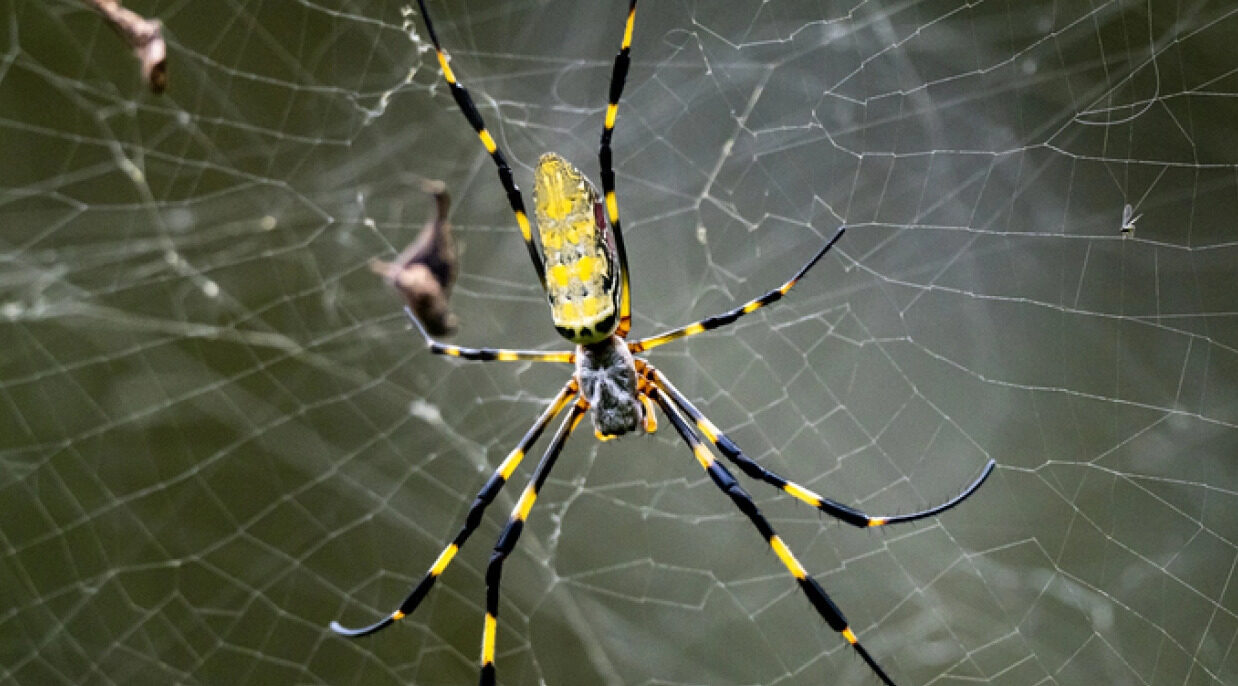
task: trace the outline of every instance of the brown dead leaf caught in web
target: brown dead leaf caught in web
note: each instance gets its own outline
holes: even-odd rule
[[[166,44],[162,36],[162,23],[157,19],[147,19],[121,6],[120,0],[85,0],[102,14],[108,23],[128,44],[141,63],[143,77],[153,93],[162,93],[167,86]]]
[[[419,185],[422,191],[433,196],[435,200],[435,209],[417,238],[392,263],[376,259],[370,261],[370,268],[403,296],[409,306],[431,335],[439,336],[454,333],[458,320],[449,308],[449,296],[458,272],[458,261],[451,227],[446,218],[450,205],[450,197],[442,181],[421,179]]]

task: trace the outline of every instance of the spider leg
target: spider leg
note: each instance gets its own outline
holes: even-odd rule
[[[442,343],[432,338],[410,307],[406,306],[404,310],[424,339],[432,353],[476,361],[522,361],[551,362],[571,364],[575,362],[576,353],[572,351],[517,350],[492,348],[470,348]]]
[[[511,170],[503,154],[490,134],[467,89],[458,82],[449,64],[448,55],[440,45],[424,0],[417,1],[444,77],[459,108],[475,131],[496,166],[498,175],[518,224],[523,239],[541,285],[545,289],[545,276],[543,263],[533,239],[529,220],[525,210],[523,197],[513,178]]]
[[[609,221],[612,228],[621,272],[622,288],[619,321],[616,333],[620,338],[625,338],[631,327],[631,295],[628,263],[624,244],[615,192],[615,176],[611,146],[611,140],[616,119],[618,103],[624,87],[630,63],[630,52],[637,0],[630,0],[628,12],[620,50],[616,56],[610,82],[609,95],[599,153],[602,183]]]
[[[440,554],[420,581],[393,613],[375,624],[360,628],[346,628],[334,620],[329,627],[338,634],[349,637],[360,637],[379,631],[413,612],[479,524],[486,508],[493,500],[522,460],[528,450],[539,437],[550,421],[568,405],[578,392],[577,383],[574,379],[569,381],[539,417],[518,444],[499,466],[476,496],[467,514],[465,523],[452,541]]]
[[[959,494],[945,503],[925,510],[900,515],[882,516],[871,516],[855,508],[824,497],[765,468],[743,454],[737,445],[723,433],[684,396],[671,383],[662,373],[646,363],[644,367],[652,376],[654,385],[664,392],[676,406],[690,417],[702,435],[748,476],[774,486],[830,516],[857,527],[874,527],[909,522],[937,515],[957,505],[974,493],[992,472],[996,462],[990,459],[978,477]]]
[[[485,575],[487,589],[486,598],[486,611],[483,634],[480,681],[481,686],[493,686],[496,681],[496,670],[494,662],[500,584],[503,562],[515,547],[523,528],[524,523],[537,497],[538,492],[544,484],[568,437],[582,419],[586,405],[581,398],[564,419],[521,495],[494,547]]]
[[[692,450],[697,460],[715,483],[749,519],[796,581],[803,592],[821,617],[852,646],[871,669],[887,686],[896,686],[858,640],[841,611],[816,580],[809,576],[802,565],[764,517],[752,499],[723,465],[715,460],[711,452],[690,428],[680,413],[666,399],[662,391],[654,389],[653,396],[676,430]]]
[[[759,297],[725,312],[705,318],[697,322],[630,343],[629,350],[634,353],[646,351],[674,340],[695,335],[731,324],[742,316],[748,314],[780,300],[833,246],[841,237],[845,231],[845,227],[840,227],[833,237],[789,280],[779,287],[770,291]]]

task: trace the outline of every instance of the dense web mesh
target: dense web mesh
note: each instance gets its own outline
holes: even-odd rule
[[[658,348],[648,357],[758,461],[825,494],[876,513],[904,512],[949,499],[993,457],[998,471],[970,501],[937,519],[871,533],[842,526],[758,483],[748,486],[775,527],[847,614],[861,639],[899,684],[1221,685],[1238,683],[1238,229],[1237,8],[1224,1],[645,1],[638,10],[632,71],[615,136],[618,189],[634,276],[635,335],[647,335],[723,309],[781,283],[843,223],[847,235],[786,300],[725,330]],[[0,681],[28,684],[460,684],[476,680],[486,556],[532,464],[526,465],[419,611],[393,628],[356,642],[329,633],[331,619],[358,626],[390,612],[457,529],[477,489],[571,372],[566,366],[459,362],[426,353],[368,260],[393,257],[415,234],[431,206],[411,175],[443,179],[453,193],[462,272],[454,300],[461,345],[561,348],[489,159],[451,101],[415,14],[382,1],[132,0],[126,5],[165,22],[171,83],[161,98],[146,93],[125,45],[77,0],[12,0],[0,11],[0,505]],[[499,681],[509,684],[873,684],[873,674],[815,614],[765,545],[665,425],[659,434],[601,444],[580,430],[545,488],[506,571],[498,637]],[[626,2],[435,2],[442,39],[526,190],[537,155],[553,149],[594,175],[608,81]]]

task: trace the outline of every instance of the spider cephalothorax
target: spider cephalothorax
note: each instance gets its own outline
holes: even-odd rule
[[[410,308],[405,308],[433,352],[469,360],[528,361],[575,364],[575,372],[477,494],[460,530],[394,613],[367,627],[350,629],[332,622],[332,630],[349,637],[371,634],[403,618],[417,607],[480,523],[482,515],[549,424],[559,413],[567,413],[521,494],[495,547],[486,570],[486,614],[482,637],[480,685],[496,684],[495,658],[502,563],[514,549],[539,492],[568,439],[588,410],[592,412],[596,435],[603,440],[640,430],[651,433],[656,427],[652,405],[656,404],[713,482],[750,521],[826,624],[840,634],[887,686],[894,683],[861,644],[837,605],[799,562],[728,468],[715,458],[715,450],[750,478],[766,483],[836,519],[857,527],[875,527],[912,521],[939,514],[965,500],[993,470],[993,460],[963,492],[937,507],[895,516],[876,517],[830,499],[770,471],[748,457],[655,367],[636,355],[675,340],[723,327],[782,298],[844,234],[842,227],[790,280],[758,297],[722,313],[642,339],[627,341],[632,321],[629,273],[620,224],[610,144],[619,100],[628,69],[636,0],[630,1],[621,48],[614,65],[599,152],[602,198],[581,172],[556,154],[543,155],[534,173],[540,251],[511,170],[465,88],[458,83],[435,33],[423,0],[418,0],[428,33],[452,95],[492,159],[539,280],[546,292],[557,332],[577,345],[573,351],[520,350],[455,346],[434,341]]]
[[[640,400],[634,359],[625,342],[617,336],[611,336],[597,343],[579,346],[576,361],[576,379],[579,385],[581,396],[588,402],[596,436],[607,440],[642,428],[647,410]]]

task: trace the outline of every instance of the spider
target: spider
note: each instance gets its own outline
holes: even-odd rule
[[[596,436],[603,441],[632,432],[652,433],[657,427],[653,405],[657,405],[713,482],[751,522],[829,628],[839,633],[886,685],[894,683],[860,642],[839,608],[795,556],[725,465],[715,459],[711,446],[750,478],[766,483],[836,519],[857,527],[876,527],[925,519],[954,507],[975,492],[995,468],[992,460],[958,496],[934,508],[896,516],[871,516],[858,509],[830,499],[770,471],[748,457],[655,367],[636,355],[672,341],[720,328],[783,298],[843,235],[843,226],[788,281],[761,296],[725,312],[645,338],[630,341],[631,303],[629,272],[616,198],[611,143],[619,101],[628,73],[637,1],[630,0],[621,45],[614,63],[600,144],[601,195],[580,171],[556,153],[541,156],[534,172],[534,202],[539,238],[535,243],[522,197],[509,166],[465,87],[458,81],[435,32],[424,0],[417,3],[451,95],[492,158],[539,280],[546,294],[557,333],[576,345],[573,351],[549,351],[459,347],[434,340],[410,308],[404,308],[432,353],[479,361],[524,361],[574,364],[575,372],[477,494],[461,528],[394,612],[370,626],[350,629],[332,621],[331,630],[348,637],[366,636],[393,624],[415,610],[480,523],[483,514],[548,425],[566,409],[566,414],[519,498],[491,554],[485,575],[486,595],[479,682],[484,686],[496,683],[495,650],[502,567],[519,539],[525,522],[568,437],[589,410]]]

